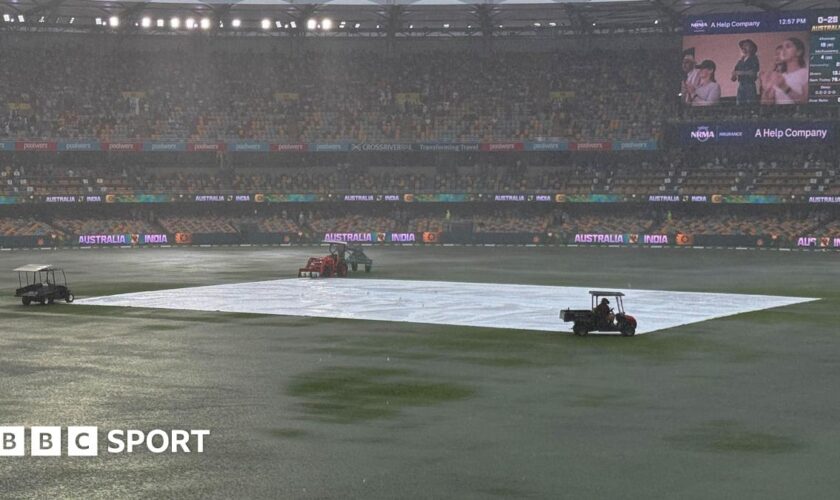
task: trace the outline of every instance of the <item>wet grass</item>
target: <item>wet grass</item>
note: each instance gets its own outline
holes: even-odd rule
[[[300,429],[286,428],[278,428],[276,429],[271,429],[264,432],[269,436],[274,438],[283,439],[289,439],[300,438],[308,436],[308,433],[305,431]]]
[[[287,393],[302,400],[301,404],[306,414],[320,420],[335,423],[350,423],[374,419],[393,418],[405,407],[427,406],[465,399],[474,395],[474,389],[463,385],[449,382],[431,382],[428,378],[404,369],[387,369],[348,367],[331,367],[297,377],[288,386]]]
[[[787,435],[760,431],[751,429],[745,425],[731,420],[719,420],[708,422],[697,427],[690,428],[665,438],[674,447],[699,451],[719,453],[777,454],[795,452],[804,447],[802,443]]]

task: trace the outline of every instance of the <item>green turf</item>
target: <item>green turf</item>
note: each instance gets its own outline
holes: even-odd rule
[[[403,369],[390,369],[347,367],[334,367],[303,375],[289,384],[288,393],[302,399],[307,413],[329,422],[342,422],[346,423],[377,418],[395,417],[403,407],[432,405],[467,398],[473,394],[473,390],[454,383],[429,382],[427,378]]]
[[[145,453],[80,460],[71,458],[0,460],[0,482],[7,497],[110,498],[132,496],[207,498],[528,498],[833,498],[840,485],[836,468],[840,454],[840,398],[838,253],[661,249],[433,248],[371,248],[375,272],[358,278],[419,279],[789,295],[821,298],[816,302],[717,319],[632,338],[602,337],[432,325],[65,305],[23,307],[11,295],[17,279],[7,271],[0,280],[0,425],[97,425],[103,428],[211,428],[205,455],[168,456]],[[77,297],[153,289],[291,277],[309,254],[323,249],[199,249],[0,253],[5,268],[43,262],[65,266]]]

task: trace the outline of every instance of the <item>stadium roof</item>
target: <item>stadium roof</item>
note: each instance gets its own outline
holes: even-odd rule
[[[393,35],[404,36],[539,32],[554,32],[563,34],[629,32],[658,32],[679,29],[683,17],[713,13],[779,10],[840,9],[840,3],[836,0],[499,0],[159,0],[145,2],[102,0],[0,0],[0,29],[94,30],[168,32],[200,31],[250,34],[339,36],[344,35]],[[324,19],[329,19],[329,29],[325,29]],[[172,18],[178,18],[177,26],[173,27]]]

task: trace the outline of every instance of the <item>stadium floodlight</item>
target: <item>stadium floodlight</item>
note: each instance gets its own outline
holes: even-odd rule
[[[412,23],[410,26],[409,24],[409,29],[414,29],[414,25]]]
[[[141,25],[143,28],[147,28],[151,27],[152,21],[150,17],[146,16],[141,19]]]
[[[210,19],[205,17],[200,20],[200,26],[202,30],[207,30],[211,27],[211,23]]]
[[[18,15],[18,21],[21,23],[25,22],[25,18],[24,15]]]
[[[119,18],[116,16],[111,16],[108,21],[110,26],[115,28],[119,26],[120,22]]]
[[[157,19],[156,21],[156,25],[158,28],[162,28],[165,27],[165,20],[163,19]]]
[[[40,23],[44,23],[45,21],[45,16],[41,16],[38,22]]]
[[[355,29],[359,29],[361,25],[360,23],[357,23],[354,25]]]
[[[659,19],[655,19],[654,22],[655,25],[657,25],[661,22],[660,21]]]
[[[185,25],[186,29],[194,29],[196,26],[195,19],[190,17],[185,20]]]
[[[239,28],[241,25],[241,20],[239,19],[233,19],[231,23],[232,27],[235,28]]]
[[[74,24],[75,20],[75,17],[70,17],[69,22],[69,24]]]
[[[550,22],[549,25],[551,27],[556,27],[557,25],[557,23],[555,22]]]
[[[3,16],[3,20],[6,22],[10,22],[10,18],[9,14],[4,14]]]
[[[263,30],[267,30],[270,29],[271,25],[271,21],[268,19],[266,18],[261,21],[261,26]]]
[[[98,25],[102,25],[102,19],[100,17],[96,17],[98,18],[95,18],[95,25],[100,26]]]
[[[173,29],[179,29],[181,21],[178,17],[172,17],[170,20],[170,27]]]
[[[276,28],[281,29],[283,28],[283,23],[280,21],[276,21],[275,24]]]
[[[324,18],[321,23],[321,29],[324,31],[328,31],[332,29],[332,20],[329,18]]]
[[[297,26],[295,21],[291,21],[290,23],[290,27],[293,29],[297,29]]]
[[[309,19],[307,22],[307,29],[310,30],[315,30],[317,26],[317,21],[314,19]]]
[[[443,23],[443,28],[447,29],[450,28],[450,24],[449,23],[445,23],[444,25]]]

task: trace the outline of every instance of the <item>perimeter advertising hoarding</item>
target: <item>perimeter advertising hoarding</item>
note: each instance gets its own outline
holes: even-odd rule
[[[142,150],[148,152],[180,152],[187,151],[187,144],[183,142],[144,142],[143,145]]]
[[[171,243],[168,234],[88,234],[78,236],[78,244],[81,246],[117,246],[140,245],[152,244],[163,245]]]
[[[816,237],[803,236],[796,239],[796,246],[800,248],[833,248],[835,249],[840,248],[840,237],[832,237],[828,236]]]
[[[832,143],[836,141],[836,124],[832,122],[781,122],[759,123],[723,122],[705,122],[707,123],[685,124],[678,126],[679,143],[686,144],[728,145],[733,144],[768,144],[791,143]]]
[[[57,150],[65,152],[101,151],[101,145],[99,141],[95,140],[77,140],[75,141],[59,141],[57,144]]]
[[[323,241],[342,241],[350,243],[409,243],[424,242],[422,233],[374,232],[331,232],[323,234]]]
[[[497,153],[512,152],[613,151],[646,151],[659,149],[657,140],[647,139],[616,141],[585,141],[571,142],[560,139],[552,141],[523,142],[461,143],[324,143],[271,143],[258,141],[208,142],[156,141],[133,141],[103,142],[93,139],[71,139],[60,138],[47,140],[32,140],[0,141],[0,151],[52,151],[73,152],[94,151],[117,152],[233,152],[281,153],[371,152],[394,153],[415,152],[438,153],[491,152]]]
[[[668,245],[672,243],[671,237],[666,234],[635,234],[631,233],[619,234],[595,233],[579,233],[574,235],[570,243],[588,245]]]

